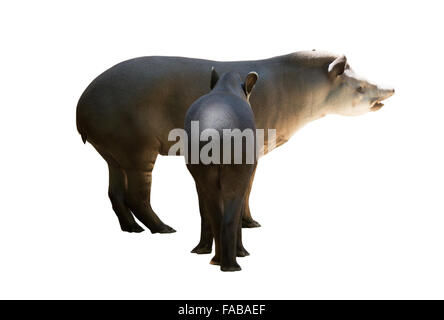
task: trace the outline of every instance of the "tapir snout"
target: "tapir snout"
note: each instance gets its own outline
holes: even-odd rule
[[[395,94],[395,89],[391,88],[381,88],[383,89],[379,89],[378,93],[381,101],[387,99]]]
[[[377,96],[374,100],[373,104],[370,110],[372,111],[376,111],[382,108],[384,105],[381,101],[385,100],[389,98],[394,95],[395,91],[395,89],[391,88],[379,88],[378,86],[377,92]]]

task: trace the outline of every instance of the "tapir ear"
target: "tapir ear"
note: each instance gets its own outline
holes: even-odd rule
[[[255,72],[250,72],[246,77],[244,85],[244,89],[247,96],[247,98],[250,94],[252,90],[258,79],[258,74]]]
[[[337,58],[331,63],[330,64],[328,68],[328,74],[330,78],[330,79],[334,79],[335,77],[340,75],[344,73],[346,67],[347,61],[347,59],[345,55],[341,55],[341,56]]]
[[[215,86],[218,80],[219,80],[219,76],[214,67],[212,67],[211,78],[210,89],[212,90]]]

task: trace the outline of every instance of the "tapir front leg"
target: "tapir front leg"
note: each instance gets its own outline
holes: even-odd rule
[[[254,170],[249,182],[248,188],[246,192],[245,204],[244,205],[242,215],[242,227],[245,228],[256,228],[261,226],[257,221],[253,220],[249,206],[249,198],[251,191],[255,173],[256,169],[257,166],[255,166]]]
[[[240,214],[238,224],[237,248],[237,257],[245,257],[250,255],[248,251],[244,248],[242,240],[242,217]],[[246,203],[245,198],[242,204],[241,213],[241,215],[244,210],[245,204]]]

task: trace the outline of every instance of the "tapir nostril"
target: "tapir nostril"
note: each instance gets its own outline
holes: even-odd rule
[[[389,96],[387,97],[390,97],[394,95],[395,91],[395,89],[391,89],[389,92]]]
[[[380,91],[380,100],[384,100],[388,98],[389,98],[394,95],[395,91],[394,89],[384,89]]]

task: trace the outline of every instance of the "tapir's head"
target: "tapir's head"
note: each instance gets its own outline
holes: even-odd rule
[[[239,74],[239,73],[233,71],[224,73],[220,77],[214,67],[212,67],[211,78],[210,86],[211,90],[221,89],[222,90],[228,90],[246,99],[247,102],[249,102],[249,98],[254,87],[258,79],[258,74],[253,71],[248,74],[243,82]]]
[[[327,107],[330,113],[350,116],[363,114],[372,111],[377,111],[384,105],[382,101],[390,97],[395,93],[394,89],[381,87],[358,76],[348,65],[346,57],[343,55],[337,57],[327,65],[326,71],[328,79],[329,89],[326,97],[324,103]]]

